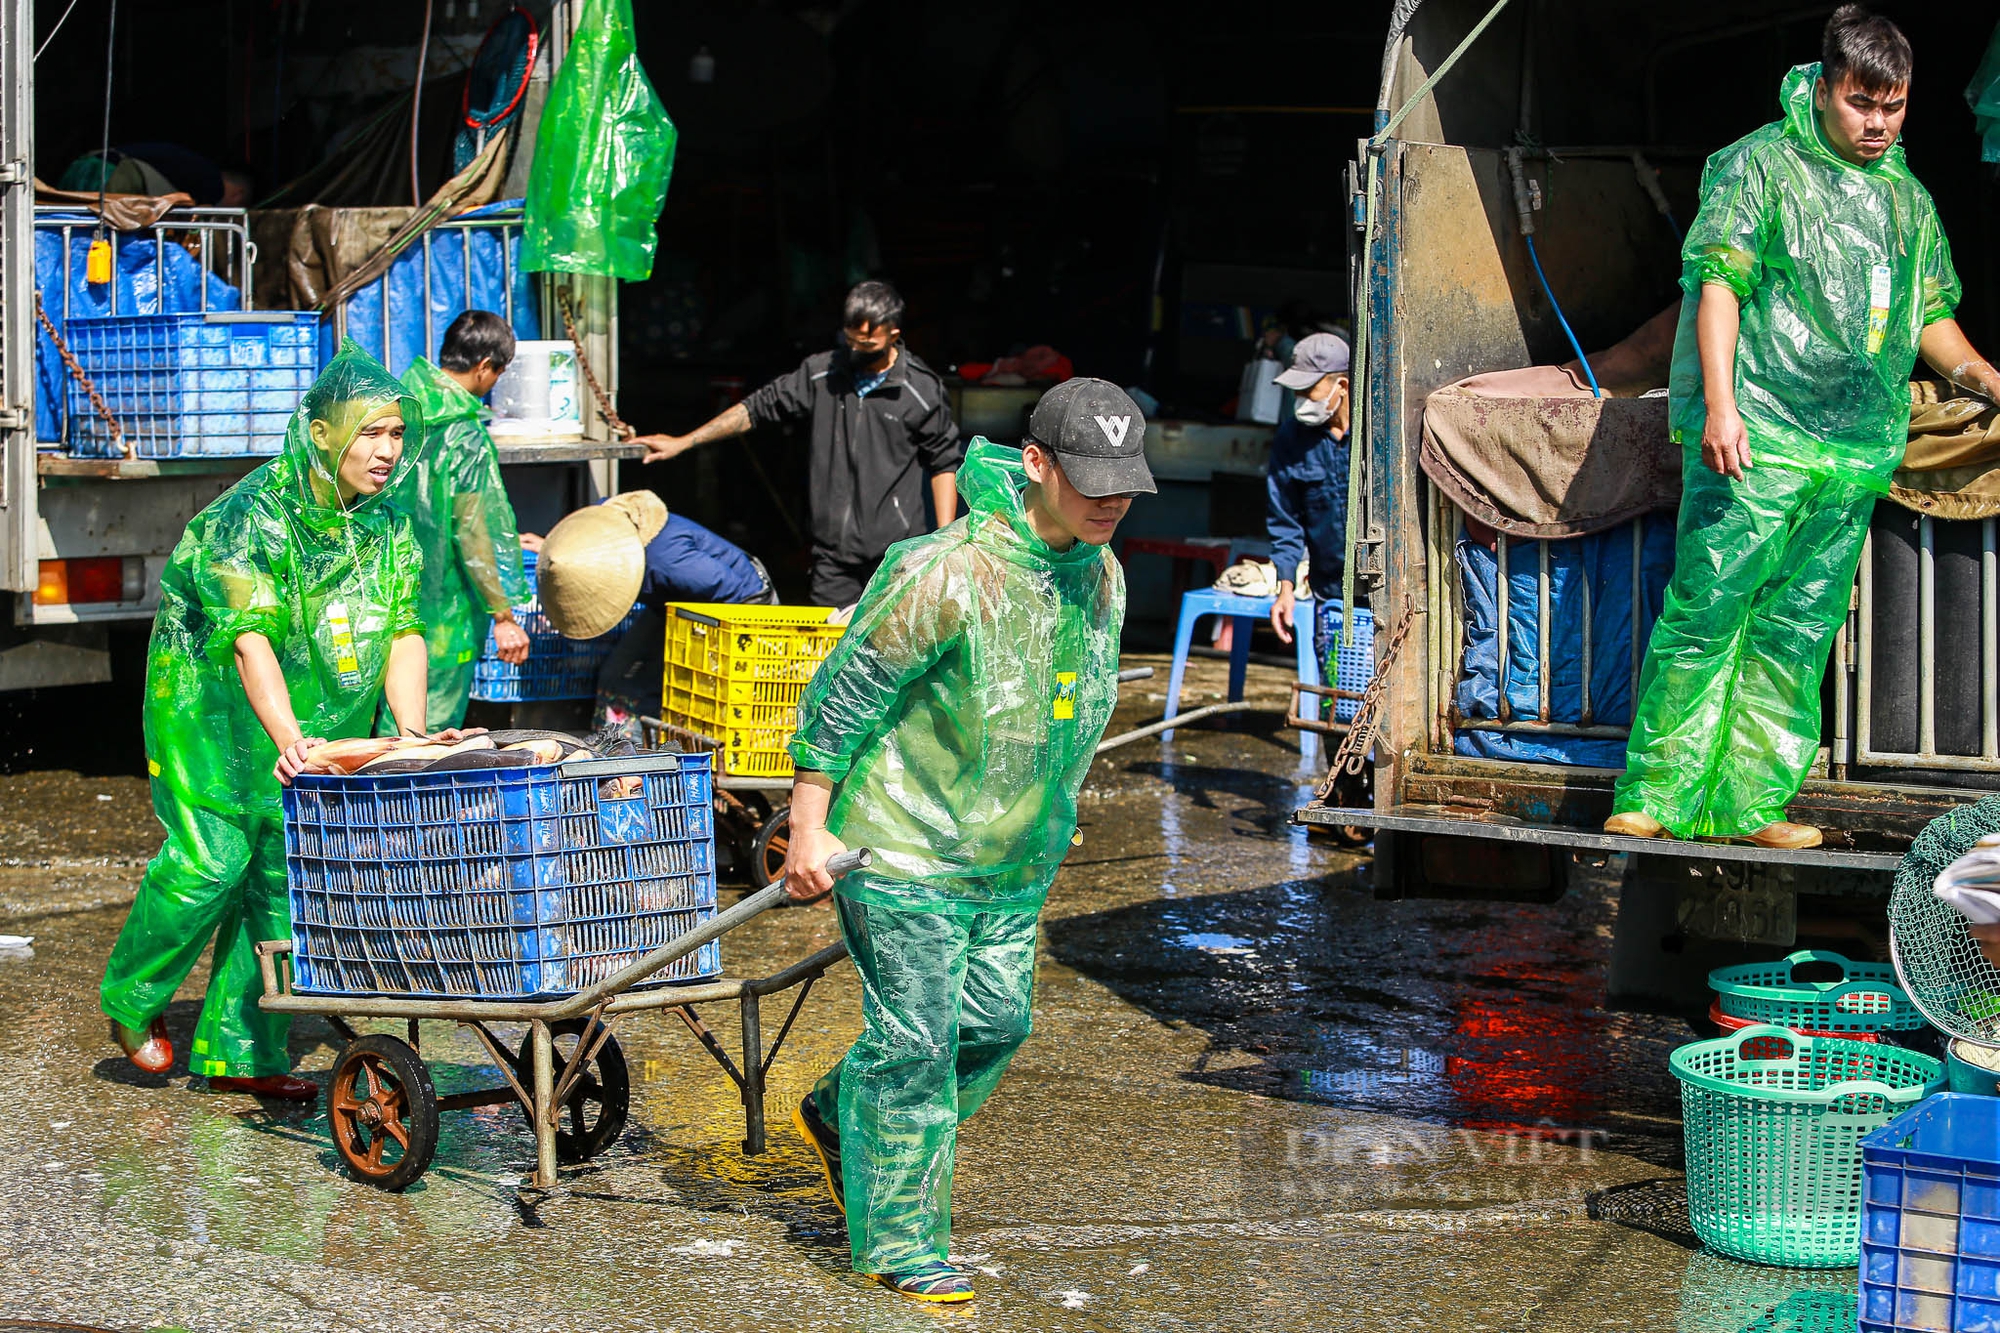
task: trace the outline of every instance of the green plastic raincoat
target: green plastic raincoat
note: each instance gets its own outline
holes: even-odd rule
[[[401,480],[391,504],[408,518],[424,563],[418,609],[424,622],[429,660],[427,726],[432,731],[458,726],[464,719],[475,668],[494,615],[529,599],[514,512],[506,494],[495,445],[480,419],[481,402],[427,359],[418,358],[402,378],[407,392],[419,405],[426,433],[420,459]],[[385,718],[385,734],[392,734],[393,720]]]
[[[876,874],[843,879],[840,893],[893,907],[942,912],[1037,911],[1075,830],[1076,796],[1113,708],[1124,601],[1123,575],[1108,549],[1081,543],[1057,553],[1035,536],[1022,507],[1020,453],[981,439],[957,475],[969,512],[944,530],[893,545],[857,607],[849,629],[806,687],[791,753],[798,767],[824,772],[838,784],[828,827],[850,845],[874,849]]]
[[[1075,831],[1077,794],[1114,705],[1125,586],[1109,550],[1081,543],[1059,553],[1036,537],[1023,510],[1020,452],[978,439],[957,475],[969,513],[942,531],[896,544],[867,587],[846,635],[806,688],[792,754],[798,765],[837,780],[827,827],[849,844],[874,850],[874,868],[839,881],[836,892],[843,933],[863,984],[863,1034],[813,1091],[821,1118],[840,1132],[844,1188],[854,1266],[862,1272],[905,1273],[947,1254],[956,1128],[984,1103],[1030,1028],[1037,913]]]
[[[100,994],[104,1012],[129,1028],[143,1029],[164,1009],[212,934],[217,938],[212,978],[190,1051],[190,1070],[196,1074],[251,1076],[286,1072],[288,1020],[256,1008],[261,983],[253,946],[264,939],[289,938],[277,749],[253,713],[233,661],[237,637],[253,632],[267,637],[282,669],[294,715],[305,735],[331,739],[366,736],[374,723],[393,639],[423,629],[417,606],[420,554],[408,525],[377,495],[342,506],[334,480],[340,459],[363,424],[400,403],[409,442],[398,469],[408,470],[421,437],[421,413],[400,384],[352,342],[346,342],[293,414],[284,453],[254,470],[190,521],[167,566],[150,644],[143,717],[154,808],[166,831],[108,963]]]
[[[642,282],[650,276],[657,244],[656,226],[671,175],[678,135],[636,56],[631,0],[588,0],[541,115],[526,197],[522,263],[526,270],[595,274]]]
[[[1906,170],[1900,145],[1866,168],[1847,162],[1827,145],[1813,101],[1817,64],[1794,68],[1783,82],[1784,118],[1712,156],[1704,174],[1702,208],[1683,245],[1685,300],[1670,385],[1670,422],[1685,455],[1675,571],[1650,641],[1615,811],[1644,811],[1680,837],[1737,837],[1782,819],[1817,752],[1821,732],[1820,688],[1832,640],[1844,616],[1868,521],[1907,445],[1910,379],[1923,327],[1952,313],[1960,290],[1930,198]],[[1753,462],[1740,482],[1713,472],[1699,457],[1706,414],[1695,323],[1698,298],[1705,283],[1725,283],[1742,302],[1735,385]]]
[[[1702,285],[1724,283],[1742,302],[1735,394],[1755,463],[1775,462],[1814,472],[1836,471],[1872,479],[1884,494],[1908,444],[1909,381],[1923,327],[1951,315],[1962,293],[1930,195],[1908,171],[1900,143],[1867,167],[1849,163],[1828,146],[1814,102],[1818,63],[1793,68],[1781,86],[1784,120],[1763,127],[1710,157],[1703,175],[1701,208],[1682,245],[1684,300],[1670,376],[1670,421],[1674,441],[1698,448],[1707,417],[1695,325]]]

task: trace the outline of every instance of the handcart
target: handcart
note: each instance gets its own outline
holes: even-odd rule
[[[583,956],[584,942],[630,922],[586,918],[589,903],[628,902],[634,886],[671,885],[681,849],[696,869],[712,831],[706,758],[659,755],[495,772],[420,774],[378,779],[300,777],[286,793],[286,835],[295,938],[258,944],[266,1012],[322,1016],[344,1040],[327,1087],[328,1118],[334,1147],[358,1180],[396,1192],[422,1177],[437,1148],[440,1112],[515,1103],[536,1133],[535,1187],[552,1188],[558,1165],[586,1161],[616,1140],[627,1120],[630,1087],[626,1060],[612,1029],[627,1014],[666,1010],[680,1018],[740,1090],[745,1119],[744,1152],[765,1151],[765,1079],[815,982],[847,953],[838,942],[770,976],[660,984],[662,975],[720,955],[709,947],[723,935],[785,899],[781,880],[627,960],[617,951]],[[453,1022],[473,1032],[505,1082],[500,1086],[439,1095],[420,1052],[421,1020]],[[697,1004],[737,1003],[743,1044],[734,1060],[697,1012]],[[777,1035],[765,1048],[761,1001],[795,990]],[[407,1037],[356,1031],[354,1019],[406,1019]],[[603,974],[588,985],[562,987],[564,964],[591,963]],[[324,921],[333,916],[359,951],[333,958]],[[835,876],[870,864],[870,852],[858,848],[828,862]],[[453,994],[366,994],[387,976],[402,988],[453,989]],[[692,919],[705,908],[632,913],[642,923]],[[519,1049],[510,1050],[492,1030],[493,1024],[527,1024]],[[475,993],[497,976],[525,994],[501,998]],[[352,875],[327,889],[312,872],[324,864]],[[499,873],[503,888],[459,889],[480,873]],[[680,842],[646,837],[667,828]],[[704,881],[713,904],[713,866]],[[482,917],[481,900],[500,905]]]

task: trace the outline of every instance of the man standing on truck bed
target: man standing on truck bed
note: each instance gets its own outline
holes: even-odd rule
[[[813,543],[810,594],[814,604],[839,607],[854,604],[891,544],[925,532],[921,479],[927,476],[938,527],[950,523],[956,512],[955,472],[963,452],[939,376],[899,342],[903,300],[889,283],[870,280],[856,285],[845,297],[840,344],[810,356],[797,369],[765,385],[686,436],[643,436],[646,463],[669,459],[693,447],[785,421],[811,420],[809,487]]]
[[[1670,430],[1686,451],[1674,574],[1650,640],[1626,759],[1606,832],[1734,839],[1779,849],[1818,846],[1821,831],[1783,819],[1819,749],[1821,684],[1832,638],[1845,613],[1870,514],[1906,450],[1910,374],[1917,356],[1955,383],[2000,400],[2000,376],[1973,349],[1951,316],[1961,291],[1930,196],[1910,174],[1897,140],[1905,115],[1913,55],[1896,25],[1849,3],[1827,21],[1821,63],[1793,68],[1780,89],[1785,116],[1712,156],[1704,172],[1701,210],[1683,245],[1685,300],[1676,339],[1670,385]]]

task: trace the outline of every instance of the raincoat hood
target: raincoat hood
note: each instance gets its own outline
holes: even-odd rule
[[[482,403],[443,370],[425,358],[418,357],[404,374],[401,389],[416,402],[426,428],[439,429],[453,422],[481,420]]]
[[[1104,549],[1079,540],[1066,550],[1058,551],[1038,536],[1027,516],[1025,498],[1029,482],[1019,449],[975,437],[957,474],[956,485],[967,504],[971,518],[970,527],[972,543],[1016,564],[1049,569],[1082,568],[1104,558]]]
[[[1892,179],[1906,179],[1908,174],[1900,138],[1876,161],[1865,165],[1851,162],[1836,151],[1826,137],[1822,114],[1816,105],[1815,90],[1822,71],[1820,61],[1794,67],[1782,79],[1779,96],[1785,136],[1809,154],[1831,165],[1851,171],[1862,171]]]
[[[318,526],[375,507],[404,480],[422,449],[424,416],[418,400],[352,339],[343,339],[339,351],[302,397],[287,430],[281,465],[304,518]],[[362,428],[394,407],[400,409],[405,427],[404,450],[386,486],[378,493],[341,502],[337,479],[339,465]]]

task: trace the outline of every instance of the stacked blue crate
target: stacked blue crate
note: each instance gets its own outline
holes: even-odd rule
[[[1969,1333],[2000,1328],[2000,1097],[1949,1093],[1933,1096],[1862,1139],[1863,1193],[1858,1327],[1864,1333]]]
[[[713,917],[716,899],[710,760],[706,755],[653,755],[522,769],[365,776],[301,776],[284,793],[287,877],[293,926],[293,985],[298,993],[496,999],[540,998],[583,990]],[[655,975],[651,984],[719,976],[719,942],[711,942]]]
[[[317,368],[318,317],[311,311],[210,312],[71,319],[65,326],[65,339],[138,457],[257,456],[282,453],[287,427]],[[112,457],[123,452],[82,387],[72,380],[67,394],[68,445],[79,456]]]

